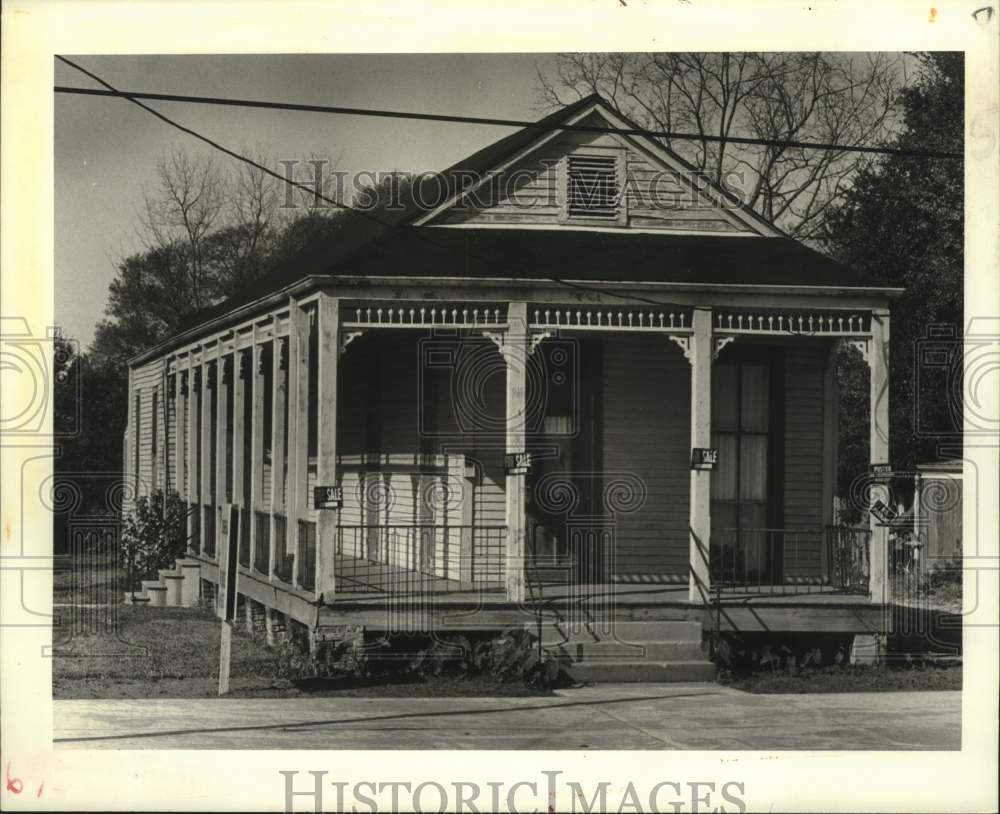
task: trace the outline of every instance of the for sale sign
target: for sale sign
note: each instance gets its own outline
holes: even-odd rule
[[[530,471],[531,465],[531,452],[517,452],[515,453],[507,453],[505,456],[505,472],[509,475],[526,474]]]
[[[692,448],[691,468],[697,470],[715,470],[717,466],[719,458],[719,453],[717,448]]]
[[[316,486],[314,489],[314,505],[316,509],[341,509],[343,501],[342,487],[338,486]]]

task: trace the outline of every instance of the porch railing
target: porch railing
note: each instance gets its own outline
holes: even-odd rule
[[[216,554],[216,507],[213,505],[203,505],[202,510],[203,517],[202,524],[204,544],[202,553],[207,557],[214,558]]]
[[[868,554],[870,535],[867,529],[828,526],[824,528],[791,529],[773,528],[731,528],[713,529],[710,552],[711,580],[713,585],[729,590],[742,590],[755,593],[807,593],[832,590],[851,593],[868,593]]]
[[[506,527],[496,526],[389,525],[385,526],[343,526],[338,528],[335,575],[338,593],[353,594],[357,593],[420,594],[471,591],[502,591],[504,587],[506,560]]]
[[[238,560],[239,564],[245,567],[250,567],[250,512],[245,506],[239,506],[238,511],[239,534],[238,541]]]
[[[279,514],[274,514],[275,535],[274,544],[275,548],[274,567],[274,576],[287,583],[291,583],[292,579],[293,559],[293,552],[288,548],[287,525],[286,516]]]
[[[253,566],[255,571],[265,574],[267,573],[270,544],[270,513],[254,510],[254,561]]]
[[[832,586],[841,592],[863,594],[869,594],[869,574],[871,539],[871,530],[866,528],[828,526],[826,530],[831,582]]]
[[[298,580],[300,585],[307,590],[315,590],[316,556],[316,525],[315,521],[298,520],[298,540],[299,546],[298,569]]]
[[[197,503],[189,503],[186,515],[190,520],[190,531],[188,535],[188,543],[190,550],[196,553],[200,553],[201,548],[200,533],[201,505]]]

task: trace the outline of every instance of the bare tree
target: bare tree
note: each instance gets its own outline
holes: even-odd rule
[[[156,169],[159,186],[154,193],[144,189],[144,209],[139,213],[140,235],[148,251],[173,252],[177,266],[176,271],[183,279],[192,308],[196,310],[210,305],[215,293],[208,267],[207,242],[223,214],[225,199],[221,176],[213,158],[204,156],[192,156],[179,147],[157,159]]]
[[[699,134],[719,140],[660,140],[711,178],[742,197],[751,208],[797,237],[807,239],[819,235],[825,214],[848,185],[855,172],[871,160],[863,154],[844,151],[741,144],[728,140],[733,137],[788,141],[811,141],[850,146],[883,144],[896,125],[896,98],[904,74],[901,58],[883,54],[758,53],[563,54],[558,57],[554,77],[538,72],[540,107],[549,108],[592,93],[601,93],[616,109],[651,130]]]

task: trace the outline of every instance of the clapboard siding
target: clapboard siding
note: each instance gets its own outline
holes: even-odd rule
[[[826,350],[818,345],[789,345],[785,358],[785,436],[784,459],[784,527],[790,530],[812,529],[821,531],[823,514],[824,371],[826,362]],[[822,534],[796,535],[794,548],[791,538],[786,544],[786,576],[807,576],[820,574]]]
[[[434,222],[447,225],[467,224],[480,226],[529,224],[556,225],[564,220],[565,188],[565,157],[575,152],[624,157],[624,178],[619,178],[627,213],[627,222],[617,225],[643,229],[721,232],[749,231],[748,227],[711,200],[672,170],[661,167],[656,160],[640,151],[629,139],[612,135],[592,133],[562,133],[440,215]],[[601,116],[593,115],[584,122],[597,126],[608,126]]]
[[[131,397],[129,419],[129,444],[127,473],[135,484],[134,475],[138,474],[136,496],[148,496],[157,488],[163,488],[162,478],[164,388],[164,361],[157,360],[133,369],[133,385]],[[153,470],[154,453],[152,448],[153,426],[154,392],[157,400],[159,446],[157,464],[160,470],[155,478]],[[138,435],[138,459],[136,459],[136,441]],[[136,413],[136,398],[140,410]]]
[[[637,475],[646,487],[646,503],[636,512],[616,517],[616,541],[615,574],[682,579],[688,572],[690,393],[690,366],[677,347],[665,337],[615,336],[604,343],[603,396],[603,468],[609,480],[616,472]]]

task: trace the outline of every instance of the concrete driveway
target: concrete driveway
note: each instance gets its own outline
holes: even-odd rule
[[[961,748],[961,692],[910,692],[754,695],[709,684],[641,685],[603,685],[560,691],[557,696],[534,698],[372,698],[129,700],[60,700],[54,702],[55,748],[162,749],[381,749],[623,749],[940,750]]]

